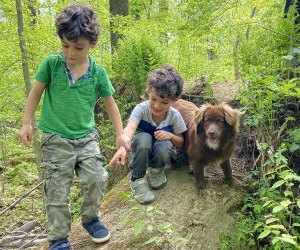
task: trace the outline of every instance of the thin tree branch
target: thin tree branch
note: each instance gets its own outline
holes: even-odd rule
[[[31,193],[35,190],[42,185],[43,182],[42,181],[39,183],[31,189],[29,190],[23,195],[13,203],[5,209],[4,210],[0,212],[0,215],[4,214],[4,213],[13,208],[20,202],[25,198]]]

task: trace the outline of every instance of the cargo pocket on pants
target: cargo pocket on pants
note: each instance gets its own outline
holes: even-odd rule
[[[60,173],[60,169],[58,165],[52,164],[47,162],[43,162],[41,165],[41,172],[42,178],[44,182],[43,186],[46,200],[46,202],[51,201],[51,202],[60,201],[64,200],[64,196],[61,187],[61,183],[59,179]]]

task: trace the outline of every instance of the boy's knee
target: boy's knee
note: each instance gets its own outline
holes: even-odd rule
[[[175,152],[175,151],[173,147],[173,143],[172,145],[171,141],[165,140],[167,141],[162,141],[158,143],[157,144],[155,147],[155,154],[161,155],[163,158],[164,156],[171,157]]]
[[[137,149],[151,149],[152,147],[152,136],[148,133],[146,133],[142,132],[135,135],[131,145]]]
[[[156,146],[154,154],[158,157],[164,159],[166,161],[168,161],[174,153],[174,150],[171,143],[168,141],[163,141]]]

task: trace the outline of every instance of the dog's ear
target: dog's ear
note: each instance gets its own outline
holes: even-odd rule
[[[203,126],[204,114],[206,109],[208,105],[206,104],[205,104],[201,106],[200,107],[196,112],[195,110],[194,117],[194,121],[197,125],[197,134],[201,134],[199,133],[203,130]]]
[[[222,108],[223,106],[225,120],[229,125],[234,127],[236,132],[238,132],[239,131],[240,119],[243,113],[238,110],[234,109],[228,105],[226,104],[222,104]]]
[[[194,117],[194,122],[197,124],[201,124],[199,123],[203,122],[205,110],[206,110],[208,106],[209,105],[205,104],[201,106],[200,107],[196,112],[195,110]]]

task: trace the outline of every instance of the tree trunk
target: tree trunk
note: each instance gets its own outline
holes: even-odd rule
[[[209,45],[209,48],[207,50],[208,59],[211,60],[213,60],[217,58],[217,56],[215,50],[215,45],[213,39],[209,38],[208,37],[207,41]]]
[[[248,42],[249,38],[250,30],[250,26],[248,26],[246,33],[246,39]],[[252,11],[251,16],[251,18],[253,18],[257,10],[257,7],[255,6]]]
[[[31,90],[31,84],[28,59],[27,54],[27,52],[25,46],[25,40],[23,37],[24,23],[23,19],[22,6],[21,0],[16,0],[16,7],[17,15],[18,29],[19,43],[21,52],[22,62],[23,77],[25,82],[26,94],[26,96],[28,96]],[[32,127],[34,128],[33,135],[33,144],[36,155],[36,164],[39,166],[41,162],[41,159],[40,144],[38,139],[39,137],[38,131],[36,127],[36,119],[34,115],[32,123]]]
[[[240,38],[238,34],[234,43],[233,48],[233,56],[234,66],[234,70],[235,80],[238,81],[240,79],[241,75],[239,65],[238,53],[239,41]]]
[[[109,0],[109,4],[111,17],[120,16],[127,16],[129,12],[129,9],[128,0]],[[113,54],[117,47],[118,40],[122,38],[122,35],[118,33],[114,30],[114,24],[112,20],[110,23],[110,28],[111,44],[112,52]]]
[[[30,23],[31,26],[34,26],[35,25],[37,21],[36,17],[38,13],[38,10],[35,8],[36,4],[36,0],[28,0],[27,5],[27,7],[30,11],[32,17],[32,21]]]

